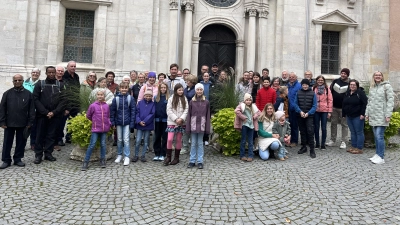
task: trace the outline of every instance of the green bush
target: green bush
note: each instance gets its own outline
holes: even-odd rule
[[[235,85],[234,79],[230,79],[225,83],[221,84],[217,84],[212,88],[210,90],[210,108],[213,113],[225,108],[234,108],[238,105],[239,101],[239,95],[235,90],[236,86]]]
[[[86,118],[86,113],[85,111],[72,118],[70,118],[67,123],[67,127],[70,132],[71,130],[72,136],[71,140],[73,144],[77,144],[81,147],[86,149],[89,145],[92,132],[91,131],[92,123],[93,122]],[[107,135],[108,136],[113,134],[113,130],[111,128]],[[96,144],[96,148],[100,147],[99,140],[98,140]]]
[[[240,132],[239,132],[234,129],[234,124],[235,114],[233,108],[225,108],[222,109],[212,117],[211,122],[215,133],[217,133],[218,137],[217,141],[220,145],[224,147],[223,154],[228,156],[240,154],[240,144],[241,136]]]
[[[386,129],[384,134],[384,138],[387,146],[389,143],[389,139],[399,133],[400,123],[400,113],[398,112],[394,112],[391,117],[389,125]],[[369,132],[373,133],[372,128],[369,124],[369,123],[367,120],[365,123],[365,132]],[[373,144],[375,141],[373,138],[372,140]]]

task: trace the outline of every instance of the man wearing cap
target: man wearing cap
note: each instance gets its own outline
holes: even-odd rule
[[[333,101],[333,108],[331,118],[331,139],[325,144],[328,146],[334,146],[336,142],[337,134],[337,126],[339,122],[341,123],[342,131],[340,149],[346,149],[346,140],[348,136],[348,127],[347,122],[345,117],[342,117],[342,105],[345,94],[348,88],[350,71],[348,68],[343,68],[341,71],[340,78],[336,79],[331,83],[330,88],[332,93]]]
[[[32,126],[35,116],[34,100],[30,91],[26,90],[23,86],[23,75],[18,74],[13,77],[13,83],[14,87],[4,92],[1,100],[0,109],[0,125],[4,130],[4,134],[2,156],[3,163],[0,165],[0,169],[4,169],[10,166],[12,161],[11,154],[14,138],[14,134],[16,137],[16,142],[15,151],[13,157],[14,165],[21,167],[26,166],[21,160],[24,156],[24,150],[27,140],[24,136],[24,130]]]
[[[158,93],[158,87],[156,84],[156,73],[152,71],[148,73],[148,80],[141,88],[139,92],[138,98],[137,101],[138,102],[144,98],[144,93],[147,91],[152,91],[154,98]]]
[[[213,83],[215,83],[219,78],[218,64],[215,63],[213,64],[212,65],[210,76],[210,81]]]
[[[315,94],[313,90],[309,87],[311,82],[307,79],[303,79],[301,82],[301,89],[296,92],[295,98],[293,102],[293,106],[297,114],[298,118],[298,124],[300,132],[301,138],[301,143],[302,147],[298,152],[298,154],[302,154],[307,152],[307,142],[310,148],[310,157],[315,158],[316,156],[314,146],[314,122],[313,118],[317,107],[317,99]]]

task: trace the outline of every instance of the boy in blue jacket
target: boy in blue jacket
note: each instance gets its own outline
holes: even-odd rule
[[[135,127],[137,130],[137,135],[135,147],[135,155],[132,160],[133,162],[137,162],[139,158],[139,150],[142,137],[144,135],[144,144],[142,152],[140,159],[142,162],[146,162],[145,154],[149,143],[149,139],[150,131],[154,130],[155,103],[152,101],[153,97],[153,93],[151,90],[147,90],[144,95],[144,99],[138,102],[136,109],[136,116]]]
[[[113,100],[111,107],[110,118],[112,126],[117,128],[117,153],[118,155],[115,161],[116,163],[120,163],[123,157],[122,154],[124,154],[124,166],[129,165],[130,161],[130,149],[129,142],[130,128],[134,129],[135,117],[135,110],[136,110],[134,98],[128,94],[129,87],[129,83],[122,82],[119,87],[119,92]]]

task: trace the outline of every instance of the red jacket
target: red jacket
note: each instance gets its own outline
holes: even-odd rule
[[[261,112],[264,108],[267,103],[275,104],[277,96],[276,95],[276,91],[270,87],[267,88],[263,87],[257,93],[256,101],[256,105]]]

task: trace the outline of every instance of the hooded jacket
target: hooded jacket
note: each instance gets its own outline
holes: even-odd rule
[[[102,102],[96,101],[90,105],[87,112],[86,117],[90,120],[92,121],[92,133],[104,133],[109,131],[111,126],[110,117],[110,110],[108,104],[105,102]]]
[[[394,93],[389,81],[384,81],[378,84],[375,84],[370,88],[368,97],[369,97],[365,115],[369,117],[369,126],[389,126],[389,122],[386,122],[386,117],[391,117],[394,105],[394,97],[395,93]]]
[[[234,122],[234,128],[239,131],[241,131],[243,124],[243,122],[247,120],[248,119],[243,113],[245,109],[245,104],[246,103],[242,102],[236,107],[235,112],[236,116]],[[258,118],[261,114],[261,112],[254,103],[252,103],[251,108],[253,112],[253,118],[251,118],[253,122],[254,127],[254,131],[258,131],[259,127],[258,120]]]

